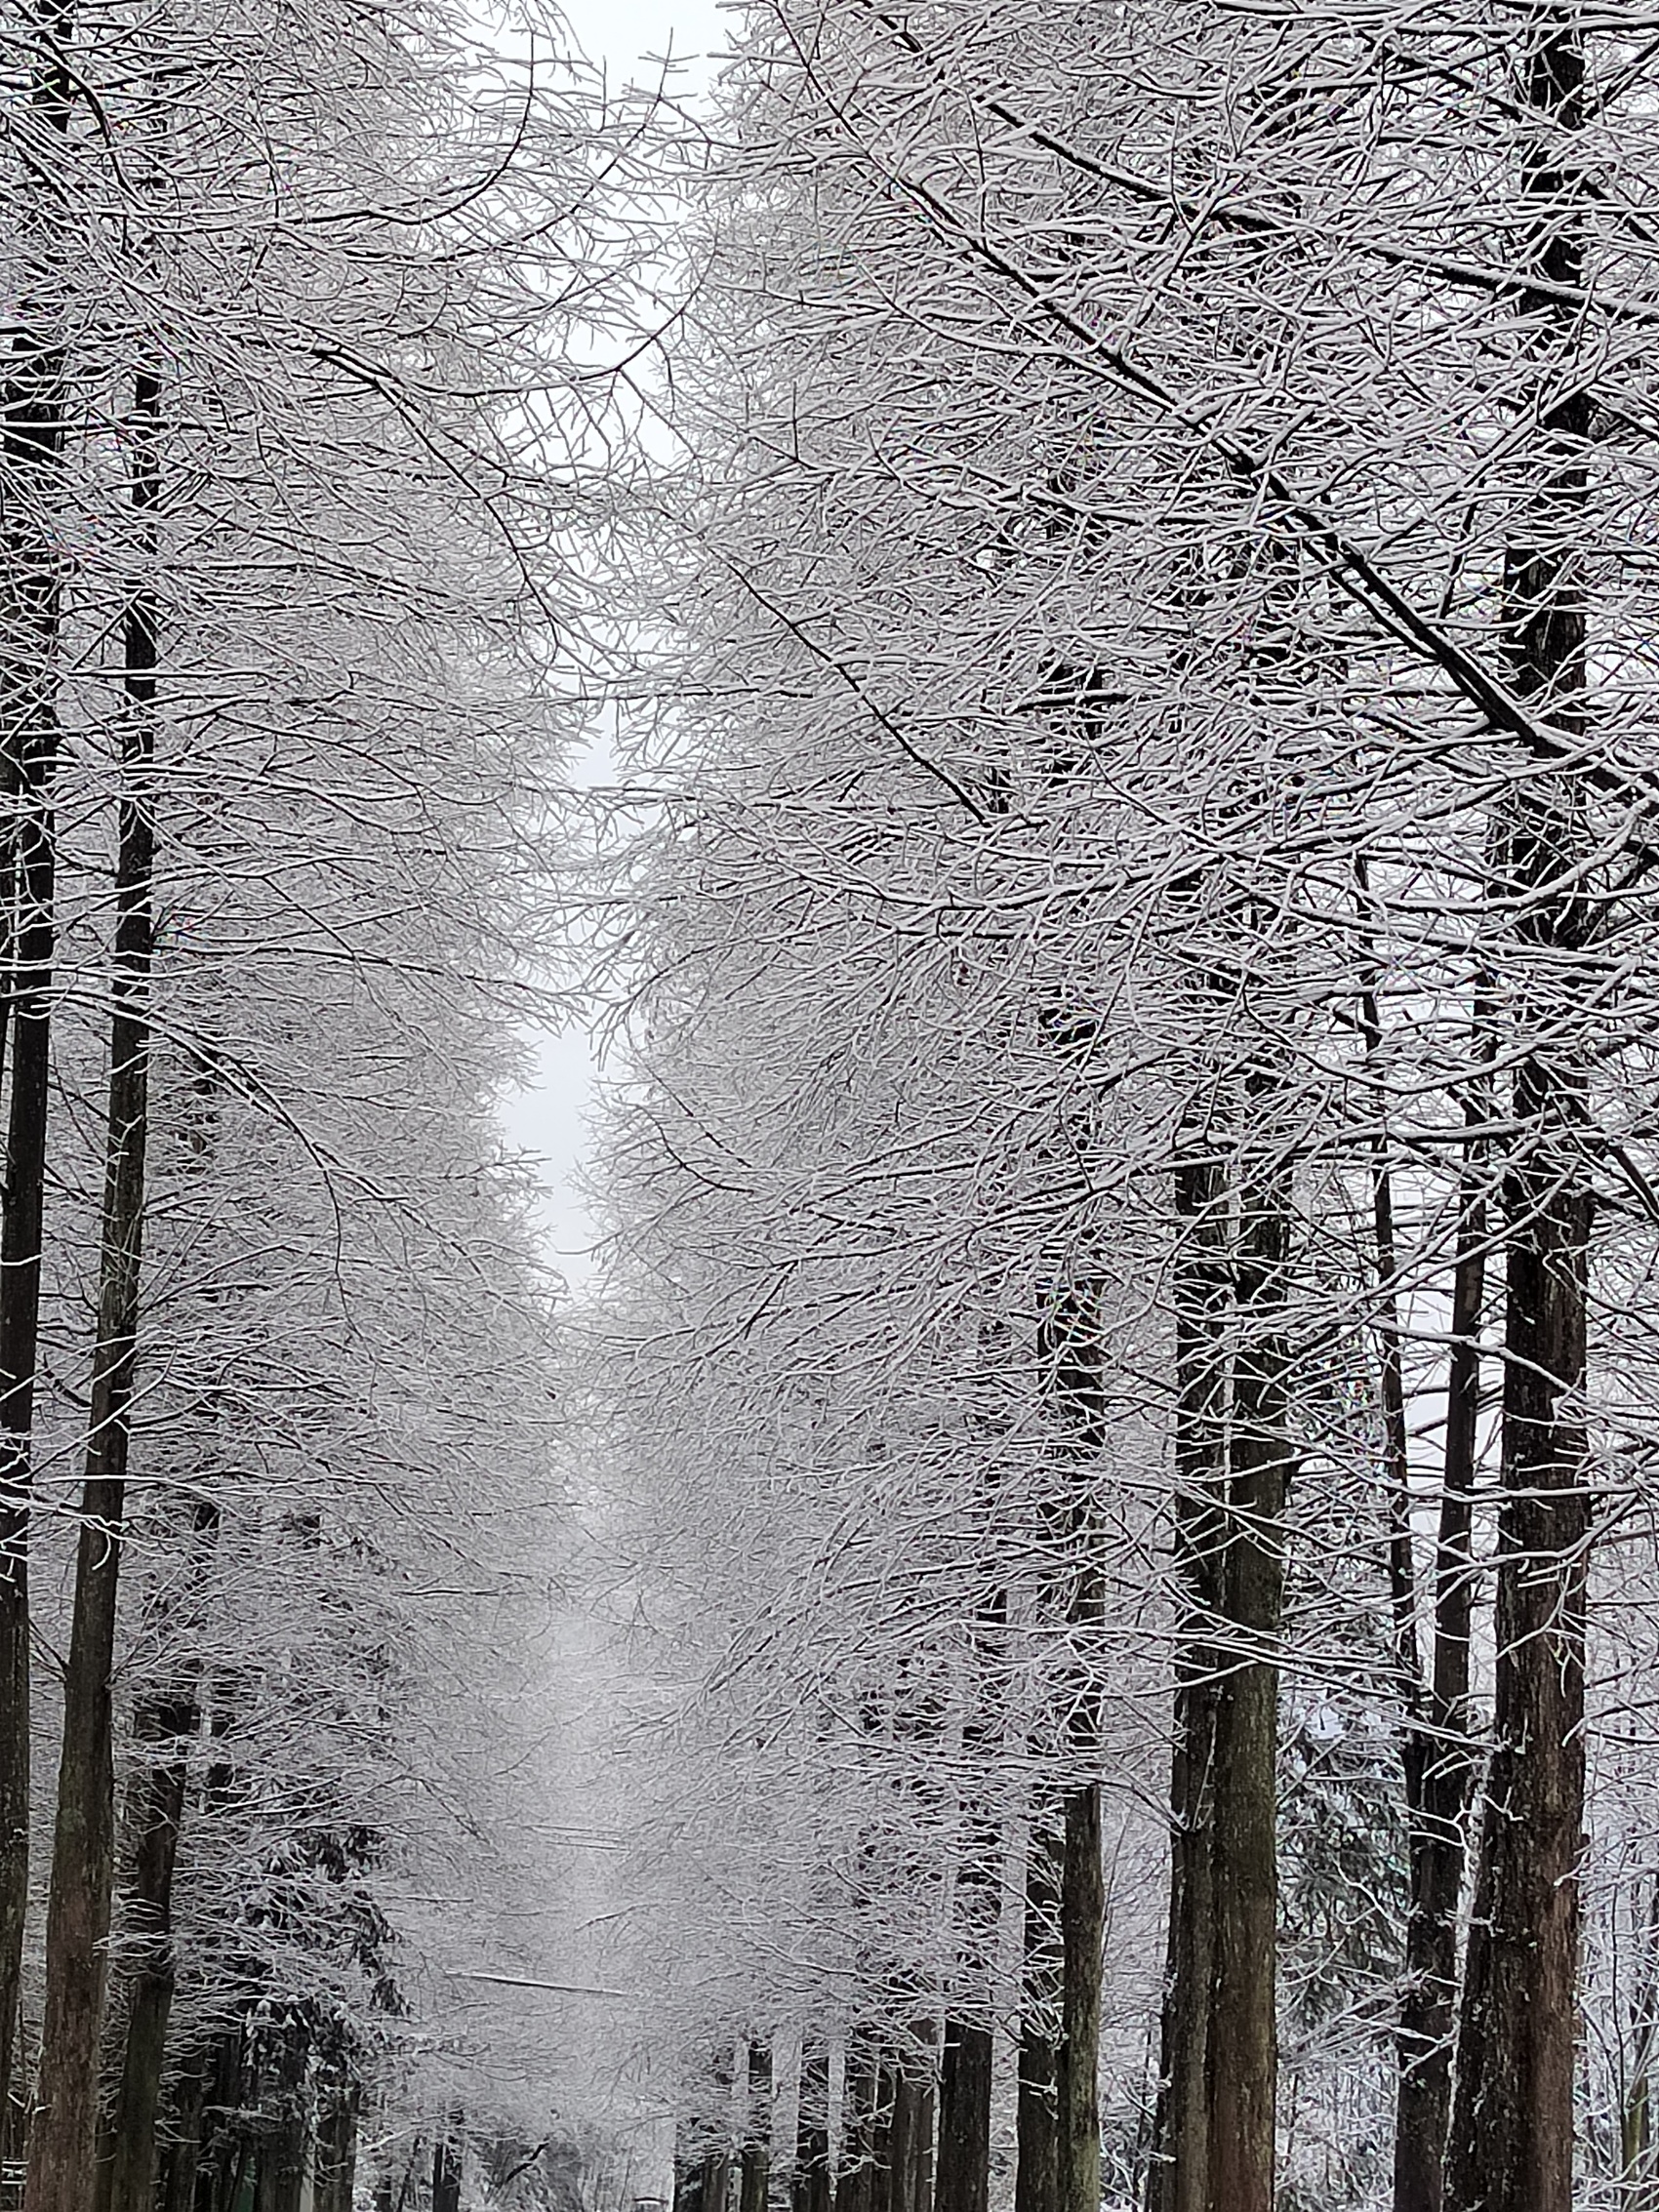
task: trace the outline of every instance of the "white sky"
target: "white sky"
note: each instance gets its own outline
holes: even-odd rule
[[[586,1119],[595,1071],[586,1036],[568,1031],[535,1037],[536,1072],[531,1086],[504,1103],[503,1117],[509,1144],[533,1156],[544,1193],[541,1211],[551,1258],[573,1288],[580,1288],[590,1272],[585,1255],[593,1233],[572,1184],[587,1144]],[[682,95],[707,83],[707,59],[724,50],[732,25],[731,15],[717,0],[561,0],[562,12],[583,51],[618,87],[631,79],[654,84],[660,72],[650,62],[669,54],[689,64],[673,81]]]
[[[595,62],[605,62],[614,78],[627,79],[642,58],[672,54],[705,55],[725,46],[730,20],[712,0],[560,0],[562,11],[584,52]]]

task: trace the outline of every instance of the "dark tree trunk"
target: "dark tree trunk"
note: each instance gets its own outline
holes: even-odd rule
[[[247,2039],[239,2026],[221,2032],[204,2063],[196,2168],[196,2197],[200,2212],[223,2212],[235,2196],[233,2177],[245,2161],[246,2147],[241,2115],[249,2101]]]
[[[1274,2212],[1276,2081],[1276,1776],[1278,1668],[1275,1651],[1283,1618],[1282,1518],[1290,1472],[1284,1391],[1285,1351],[1279,1319],[1288,1257],[1288,1178],[1278,1162],[1257,1166],[1243,1181],[1235,1274],[1237,1326],[1222,1590],[1225,1645],[1214,1721],[1211,1878],[1214,1936],[1213,2001],[1207,2038],[1209,2200],[1217,2212]]]
[[[313,2212],[353,2212],[359,2107],[359,2091],[356,2081],[341,2074],[324,2082],[320,2095],[315,2143]]]
[[[694,2130],[686,2117],[682,2114],[676,2126],[672,2202],[673,2212],[702,2212],[704,2181],[704,2159],[694,2144]]]
[[[52,522],[66,418],[68,372],[65,348],[42,327],[39,302],[24,298],[0,392],[0,799],[17,818],[0,874],[7,904],[0,951],[10,971],[0,1017],[0,1055],[8,1013],[16,1029],[0,1221],[0,2159],[21,2153],[24,2085],[14,2077],[28,1885],[30,1748],[28,1552],[32,1421],[38,1328],[50,1053],[51,994],[56,946],[54,786],[60,742],[55,666],[61,613],[62,568]],[[75,19],[63,0],[44,0],[34,25],[39,42],[26,100],[20,103],[14,135],[50,190],[71,120],[75,88],[67,56]],[[37,273],[43,278],[54,257],[44,249]]]
[[[1458,1986],[1458,1926],[1465,1877],[1464,1829],[1477,1770],[1469,1747],[1472,1503],[1478,1448],[1478,1399],[1487,1212],[1481,1140],[1472,1133],[1466,1146],[1453,1296],[1439,1525],[1436,1545],[1431,1667],[1421,1728],[1408,1732],[1405,1761],[1411,1889],[1405,1939],[1405,1984],[1398,2024],[1398,2078],[1394,2178],[1394,2212],[1440,2212],[1452,2087],[1451,2062]],[[1489,1100],[1484,1087],[1470,1097],[1465,1115],[1473,1133],[1488,1117]]]
[[[205,2067],[197,2060],[174,2082],[159,2159],[153,2212],[193,2212],[196,2200],[206,2091]]]
[[[823,2039],[809,2036],[803,2042],[796,2149],[791,2194],[792,2212],[831,2212],[831,2176],[830,2123],[830,2052]]]
[[[992,2050],[989,1987],[1000,1904],[997,1869],[1003,1840],[998,1822],[989,1808],[982,1782],[1003,1750],[1003,1710],[997,1672],[1008,1622],[1007,1589],[991,1587],[976,1608],[973,1624],[972,1669],[962,1733],[962,1763],[966,1778],[953,1909],[955,1923],[955,1986],[947,1998],[939,2074],[935,2202],[939,2212],[986,2212],[990,2179]]]
[[[121,723],[122,792],[119,813],[107,1137],[97,1331],[65,1700],[46,1950],[46,1988],[38,2100],[31,2126],[24,2212],[84,2212],[94,2199],[99,2060],[114,1864],[112,1674],[133,1386],[137,1352],[147,1123],[148,992],[153,950],[152,888],[154,848],[151,791],[157,628],[152,586],[142,580],[130,589],[125,627],[125,708]],[[160,385],[142,374],[136,381],[132,494],[143,554],[152,553],[158,482],[155,444]]]
[[[702,2212],[727,2212],[731,2192],[731,2157],[725,2151],[712,2150],[704,2158],[701,2181],[701,2198]]]
[[[461,2113],[456,2113],[438,2139],[434,2149],[432,2174],[431,2212],[461,2212],[463,2125]]]
[[[1104,1910],[1100,1787],[1096,1784],[1072,1792],[1067,1799],[1062,1887],[1063,1985],[1062,2031],[1057,2071],[1057,2156],[1059,2212],[1100,2212],[1101,2157],[1098,2081]]]
[[[121,2071],[110,2121],[110,2156],[102,2200],[110,2212],[150,2212],[158,2111],[176,1973],[172,1935],[173,1881],[187,1781],[187,1749],[199,1727],[200,1711],[193,1694],[142,1700],[135,1716],[134,1736],[138,1756],[128,1800],[134,1858],[128,1904],[128,2009]]]
[[[1582,1160],[1583,1076],[1572,1046],[1537,1042],[1517,1066],[1503,1187],[1506,1274],[1493,1752],[1486,1789],[1462,2012],[1445,2198],[1449,2212],[1569,2212],[1573,2189],[1573,2089],[1578,2012],[1579,1885],[1584,1814],[1584,1589],[1591,1523],[1587,1439],[1579,1400],[1585,1375],[1590,1190]],[[1529,543],[1517,534],[1505,560],[1505,599],[1515,689],[1574,749],[1585,738],[1586,620],[1576,544],[1585,497],[1589,403],[1582,381],[1578,317],[1556,290],[1519,292],[1536,371]],[[1585,920],[1572,884],[1581,835],[1571,769],[1538,772],[1515,795],[1500,902],[1515,917],[1517,1028],[1548,1038],[1572,1008]],[[1584,281],[1580,220],[1584,188],[1569,152],[1584,118],[1584,33],[1571,12],[1534,8],[1517,25],[1520,101],[1534,128],[1523,146],[1519,200],[1526,221],[1527,275],[1568,290]]]
[[[947,2020],[944,2030],[938,2106],[939,2111],[935,2193],[936,2212],[988,2212],[992,2065],[992,2037],[990,2029],[961,2020]]]
[[[1033,1820],[1028,1852],[1022,1997],[1017,2073],[1017,2149],[1015,2212],[1059,2212],[1058,2065],[1063,1994],[1063,1952],[1059,1929],[1062,1847],[1045,1821]]]
[[[1209,2203],[1208,2060],[1215,1943],[1212,1861],[1214,1732],[1220,1679],[1215,1639],[1224,1536],[1223,1512],[1226,1366],[1221,1334],[1229,1296],[1227,1181],[1220,1164],[1189,1147],[1175,1168],[1176,1248],[1173,1276],[1176,1328],[1175,1563],[1187,1609],[1177,1647],[1171,1764],[1169,1896],[1159,2079],[1148,2194],[1150,2212],[1205,2212]]]
[[[1056,2182],[1059,2212],[1098,2212],[1101,2178],[1098,2081],[1104,1896],[1101,1857],[1100,1696],[1093,1652],[1104,1618],[1105,1590],[1094,1492],[1107,1436],[1100,1283],[1089,1281],[1059,1299],[1046,1330],[1051,1388],[1059,1420],[1074,1448],[1069,1526],[1072,1579],[1066,1613],[1082,1665],[1073,1699],[1067,1750],[1077,1778],[1066,1791],[1060,1874],[1061,2017],[1056,2069]]]
[[[846,2055],[839,2152],[834,2188],[834,2212],[872,2212],[876,2118],[879,2088],[879,2061],[873,2045],[862,2034],[850,2038]]]
[[[894,2061],[884,2060],[878,2071],[872,2134],[870,2206],[872,2212],[896,2212],[903,2189],[894,2172],[894,2136],[899,2071]]]
[[[928,2212],[923,2193],[925,2187],[925,2142],[933,2126],[930,2083],[922,2077],[912,2059],[894,2071],[892,2086],[891,2117],[887,2144],[888,2202],[891,2212]]]
[[[303,2187],[306,2158],[307,2110],[305,2087],[309,2038],[302,2025],[294,2022],[268,2032],[269,2048],[262,2084],[262,2126],[257,2145],[255,2212],[299,2212]]]
[[[744,2134],[741,2154],[739,2212],[766,2212],[770,2173],[772,2065],[770,2042],[762,2038],[750,2038],[748,2048]]]
[[[701,2197],[703,2212],[727,2212],[731,2193],[731,2158],[729,2150],[730,2101],[735,2079],[735,2055],[728,2049],[717,2054],[713,2063],[718,2137],[706,2153],[703,2163]]]

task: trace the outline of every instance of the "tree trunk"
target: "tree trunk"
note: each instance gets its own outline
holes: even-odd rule
[[[1466,1144],[1453,1296],[1441,1500],[1436,1548],[1431,1669],[1422,1728],[1406,1738],[1406,1770],[1411,1889],[1405,1939],[1405,1984],[1398,2024],[1398,2075],[1394,2178],[1394,2212],[1440,2212],[1452,2087],[1451,2060],[1458,1984],[1458,1927],[1465,1876],[1464,1824],[1477,1771],[1468,1747],[1472,1589],[1471,1524],[1478,1443],[1478,1399],[1487,1212],[1481,1140],[1472,1133]],[[1466,1121],[1473,1133],[1490,1112],[1483,1086],[1466,1104]]]
[[[1017,2074],[1017,2149],[1015,2212],[1059,2212],[1058,2060],[1063,2009],[1063,1952],[1059,1928],[1062,1848],[1043,1820],[1033,1818],[1028,1850],[1022,1998]]]
[[[47,1932],[46,1990],[38,2103],[31,2128],[24,2212],[86,2212],[94,2197],[99,2057],[114,1864],[112,1673],[141,1278],[149,1037],[147,999],[153,949],[152,889],[154,843],[150,789],[157,634],[153,588],[142,580],[130,590],[125,626],[125,708],[121,723],[122,793],[119,812],[107,1140],[97,1333],[70,1641]],[[144,554],[153,550],[159,383],[141,374],[135,387],[132,497]]]
[[[894,2170],[894,2140],[900,2073],[895,2062],[885,2059],[878,2070],[871,2146],[870,2212],[896,2212],[904,2188]]]
[[[991,2030],[956,2018],[945,2023],[940,2078],[935,2198],[936,2212],[988,2212],[992,2065],[992,2038]]]
[[[931,2131],[932,2114],[928,2084],[918,2075],[913,2061],[895,2070],[892,2088],[892,2111],[887,2149],[889,2212],[926,2212],[921,2192],[924,2186],[923,2137]]]
[[[1286,1354],[1278,1320],[1288,1258],[1289,1195],[1283,1166],[1269,1162],[1243,1179],[1236,1270],[1238,1338],[1234,1354],[1225,1556],[1220,1574],[1226,1646],[1214,1716],[1211,1896],[1214,1933],[1213,2000],[1207,2033],[1208,2200],[1215,2212],[1274,2212],[1276,2076],[1276,1774],[1278,1667],[1275,1651],[1283,1617],[1282,1517],[1290,1471],[1284,1394]]]
[[[226,2029],[217,2039],[203,2068],[204,2084],[197,2151],[197,2196],[205,2196],[204,2212],[223,2212],[235,2195],[233,2176],[245,2161],[245,2142],[240,2115],[249,2102],[247,2038],[239,2026]]]
[[[849,2036],[846,2055],[839,2147],[834,2189],[834,2212],[870,2212],[872,2197],[872,2154],[879,2070],[874,2048],[864,2035]]]
[[[955,1923],[955,1989],[948,1996],[939,2073],[935,2202],[939,2212],[987,2212],[990,2176],[992,2055],[989,1985],[1000,1906],[997,1865],[1003,1843],[998,1822],[989,1809],[977,1778],[991,1769],[1004,1749],[1000,1695],[994,1670],[1008,1620],[1008,1590],[999,1585],[990,1589],[974,1609],[971,1669],[962,1732],[962,1766],[966,1776],[953,1905]]]
[[[256,2212],[300,2212],[305,2177],[307,2126],[305,2080],[309,2042],[305,2030],[294,2021],[267,2032],[271,2047],[268,2081],[262,2097],[263,2125],[257,2147]]]
[[[54,666],[61,617],[62,568],[51,522],[65,426],[68,367],[65,349],[34,322],[34,304],[23,298],[0,400],[0,795],[17,817],[5,862],[7,998],[0,1010],[0,1055],[9,1013],[16,1028],[0,1221],[0,2159],[21,2154],[24,2085],[14,2077],[28,1894],[30,1743],[28,1548],[33,1401],[36,1369],[50,1061],[51,994],[56,946],[54,789],[60,738]],[[61,0],[44,0],[38,17],[39,50],[14,133],[49,185],[68,133],[76,91],[67,56],[74,16]]]
[[[325,2081],[321,2092],[316,2131],[313,2212],[352,2212],[354,2200],[359,2105],[359,2089],[355,2080],[342,2074]]]
[[[434,2147],[431,2196],[431,2212],[461,2212],[462,2157],[462,2114],[453,2114],[448,2126],[440,2135]]]
[[[731,2191],[731,2159],[730,2155],[731,2095],[735,2080],[735,2055],[729,2048],[716,2053],[713,2064],[713,2073],[716,2095],[718,2137],[704,2157],[701,2190],[702,2212],[727,2212]]]
[[[200,1711],[193,1694],[144,1699],[135,1714],[134,1737],[139,1753],[128,1799],[135,1859],[128,1900],[128,2013],[121,2072],[110,2123],[110,2161],[101,2180],[101,2200],[109,2212],[151,2212],[157,2116],[176,1973],[172,1937],[173,1881],[187,1781],[187,1749],[199,1727]],[[145,1751],[170,1753],[158,1760]]]
[[[1100,1565],[1095,1485],[1107,1438],[1100,1283],[1076,1285],[1057,1302],[1046,1331],[1055,1407],[1074,1448],[1068,1521],[1072,1575],[1066,1617],[1083,1660],[1073,1698],[1067,1749],[1076,1777],[1065,1795],[1060,1889],[1061,2016],[1056,2070],[1056,2184],[1059,2212],[1098,2212],[1101,2179],[1098,2076],[1104,1899],[1101,1854],[1100,1693],[1091,1647],[1104,1621],[1105,1586]]]
[[[1573,2112],[1584,1790],[1585,1576],[1591,1525],[1587,1438],[1579,1400],[1585,1377],[1590,1189],[1582,1162],[1583,1075],[1572,1044],[1535,1043],[1517,1066],[1504,1190],[1506,1278],[1493,1750],[1485,1796],[1462,2013],[1446,2189],[1448,2212],[1570,2212],[1573,2182]],[[1585,738],[1586,621],[1577,539],[1586,493],[1589,404],[1580,375],[1578,317],[1555,290],[1519,293],[1536,372],[1530,539],[1511,542],[1503,584],[1515,689],[1560,733],[1569,754]],[[1515,918],[1517,1029],[1547,1037],[1572,1006],[1585,920],[1572,884],[1580,835],[1571,768],[1538,772],[1516,792],[1500,903]],[[1520,101],[1532,130],[1523,145],[1519,202],[1528,221],[1526,275],[1568,290],[1584,280],[1580,216],[1584,186],[1570,160],[1570,141],[1585,120],[1583,30],[1570,13],[1534,8],[1517,27]]]
[[[831,2177],[830,2124],[830,2052],[822,2038],[808,2036],[802,2046],[796,2152],[791,2190],[792,2212],[831,2212]]]
[[[1057,2168],[1059,2212],[1100,2212],[1101,2159],[1098,2079],[1104,1906],[1100,1786],[1092,1784],[1072,1792],[1067,1800],[1062,1885],[1063,1994],[1062,2031],[1057,2071]]]
[[[681,2114],[676,2124],[672,2202],[673,2212],[702,2212],[705,2161],[693,2146],[694,2130],[686,2115]]]
[[[702,2212],[727,2212],[730,2195],[731,2160],[728,2152],[716,2150],[709,2152],[704,2159],[701,2183],[701,2198]]]
[[[744,2133],[741,2153],[739,2212],[766,2212],[769,2187],[772,2073],[770,2042],[763,2038],[750,2038],[748,2048]]]
[[[1219,1686],[1215,1638],[1222,1555],[1226,1368],[1220,1334],[1227,1303],[1227,1180],[1220,1165],[1187,1146],[1174,1174],[1176,1245],[1173,1279],[1176,1328],[1175,1565],[1188,1609],[1178,1636],[1171,1758],[1169,1897],[1158,2092],[1148,2191],[1149,2212],[1205,2212],[1209,2202],[1208,2059],[1215,1942],[1212,1862],[1214,1732]]]
[[[206,2088],[205,2067],[198,2059],[174,2085],[154,2195],[154,2212],[195,2212]]]

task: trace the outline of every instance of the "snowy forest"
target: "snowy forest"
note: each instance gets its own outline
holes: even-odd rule
[[[592,22],[484,0],[0,0],[0,2212],[1659,2212],[1659,16],[1606,0],[731,0],[703,68],[585,58]],[[591,1061],[573,1250],[533,1113]]]

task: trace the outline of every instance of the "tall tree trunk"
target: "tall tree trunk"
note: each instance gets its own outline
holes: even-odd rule
[[[439,2135],[434,2148],[432,2174],[431,2212],[461,2212],[463,2123],[458,2111]]]
[[[353,2212],[360,2091],[356,2080],[346,2073],[335,2073],[325,2080],[321,2089],[316,2130],[313,2212]],[[135,2206],[134,2212],[143,2212],[142,2206]]]
[[[935,2202],[939,2212],[985,2212],[989,2201],[993,2044],[989,1985],[1000,1903],[997,1870],[1002,1841],[999,1826],[986,1805],[979,1781],[1002,1748],[1002,1705],[995,1671],[1008,1620],[1008,1593],[998,1583],[975,1608],[972,1634],[972,1671],[962,1736],[965,1799],[954,1894],[956,1987],[944,2020],[939,2078]]]
[[[740,2212],[766,2212],[769,2185],[771,2125],[772,2061],[770,2041],[763,2037],[751,2037],[748,2044],[745,2118],[741,2155]]]
[[[1462,2013],[1445,2199],[1450,2212],[1570,2212],[1573,2183],[1573,2087],[1578,2012],[1579,1866],[1584,1823],[1585,1574],[1591,1525],[1587,1438],[1579,1400],[1585,1377],[1590,1190],[1582,1160],[1583,1074],[1574,1044],[1551,1038],[1569,1025],[1584,920],[1572,873],[1581,839],[1572,769],[1536,770],[1515,795],[1500,894],[1521,973],[1513,993],[1519,1031],[1536,1039],[1517,1067],[1503,1186],[1506,1273],[1493,1751],[1486,1788]],[[1530,276],[1551,288],[1518,294],[1535,369],[1532,498],[1505,560],[1505,601],[1515,690],[1560,733],[1569,754],[1585,740],[1586,621],[1580,542],[1590,407],[1579,370],[1579,315],[1560,297],[1583,282],[1582,181],[1570,159],[1572,138],[1584,123],[1582,24],[1572,8],[1530,8],[1517,28],[1523,137],[1519,195]]]
[[[889,2212],[928,2212],[922,2197],[925,2168],[924,2139],[931,2132],[932,2118],[930,2084],[922,2075],[912,2058],[894,2070],[892,2111],[887,2149]]]
[[[1028,1851],[1020,2036],[1017,2071],[1017,2149],[1015,2212],[1059,2212],[1058,2066],[1063,2005],[1063,1951],[1059,1927],[1062,1845],[1045,1819],[1032,1820]]]
[[[1209,2202],[1216,2212],[1274,2212],[1276,2090],[1277,1735],[1278,1667],[1275,1650],[1282,1626],[1283,1585],[1282,1518],[1290,1472],[1284,1380],[1286,1353],[1280,1317],[1288,1260],[1289,1178],[1281,1162],[1254,1162],[1241,1178],[1236,1269],[1236,1319],[1225,1552],[1221,1577],[1224,1651],[1214,1722],[1211,1878],[1214,1937],[1213,2002],[1207,2036]]]
[[[300,2212],[305,2178],[307,2125],[305,2083],[310,2037],[300,2022],[292,2020],[265,2032],[269,2049],[262,2099],[263,2124],[257,2147],[255,2212]]]
[[[797,2141],[791,2192],[792,2212],[831,2212],[831,2177],[830,2120],[830,2051],[824,2039],[809,2034],[803,2041],[797,2123]]]
[[[187,1781],[187,1749],[199,1727],[199,1708],[191,1691],[142,1699],[135,1715],[133,1735],[137,1756],[129,1791],[128,1823],[133,1840],[133,1868],[128,1899],[127,2017],[119,2080],[110,2118],[107,2163],[101,2169],[99,2201],[104,2212],[150,2212],[161,2085],[176,1975],[172,1937],[173,1879]]]
[[[142,579],[129,591],[125,627],[125,661],[107,1137],[97,1331],[69,1653],[47,1934],[47,1974],[38,2102],[31,2132],[24,2212],[84,2212],[94,2199],[99,2057],[114,1864],[112,1673],[140,1296],[149,1053],[148,991],[153,950],[154,836],[151,790],[157,629],[153,586]],[[135,385],[132,497],[142,553],[153,552],[159,383],[142,373]]]
[[[1149,2212],[1206,2212],[1209,2196],[1208,2102],[1209,2033],[1215,1951],[1213,1875],[1214,1741],[1220,1673],[1215,1639],[1224,1536],[1226,1364],[1221,1332],[1228,1300],[1228,1186],[1224,1169],[1189,1136],[1174,1172],[1176,1245],[1173,1281],[1176,1330],[1175,1565],[1188,1609],[1178,1633],[1171,1757],[1169,1896],[1158,2091],[1148,2191]]]
[[[735,2082],[735,2053],[728,2048],[717,2053],[713,2065],[716,2104],[717,2138],[710,2146],[704,2158],[701,2188],[702,2212],[728,2212],[731,2190],[731,2159],[730,2151],[731,2098]]]
[[[846,2052],[839,2147],[834,2189],[834,2212],[870,2212],[872,2201],[873,2151],[879,2076],[878,2057],[872,2041],[861,2033],[849,2035]]]
[[[876,2098],[871,2140],[871,2177],[869,2212],[897,2212],[904,2186],[894,2169],[894,2140],[900,2074],[896,2061],[884,2059],[877,2071]]]
[[[1092,1782],[1069,1793],[1066,1810],[1062,1887],[1063,2006],[1057,2083],[1057,2174],[1059,2212],[1100,2212],[1101,2159],[1098,2079],[1104,1917],[1100,1785]]]
[[[1452,2088],[1452,2054],[1458,1981],[1458,1927],[1465,1877],[1464,1825],[1477,1773],[1469,1745],[1472,1505],[1478,1451],[1478,1400],[1487,1213],[1483,1141],[1477,1132],[1490,1114],[1489,1089],[1482,1082],[1469,1094],[1453,1293],[1441,1497],[1436,1557],[1431,1667],[1420,1727],[1407,1732],[1406,1770],[1410,1895],[1405,1939],[1405,1983],[1397,2028],[1398,2072],[1394,2176],[1394,2212],[1440,2212]]]
[[[1066,1434],[1071,1501],[1067,1515],[1071,1576],[1066,1617],[1081,1658],[1066,1746],[1074,1775],[1065,1791],[1060,1881],[1061,2016],[1056,2070],[1056,2179],[1059,2212],[1098,2212],[1101,2175],[1098,2078],[1104,1901],[1101,1856],[1100,1716],[1095,1646],[1106,1612],[1095,1492],[1107,1437],[1100,1283],[1089,1280],[1060,1296],[1046,1325],[1046,1363],[1058,1419]]]
[[[240,2115],[252,2100],[247,2037],[241,2026],[231,2026],[218,2034],[205,2060],[196,2154],[197,2197],[205,2199],[201,2212],[219,2212],[234,2198],[234,2177],[245,2161],[245,2143]]]
[[[196,2202],[207,2082],[205,2062],[195,2058],[173,2085],[153,2201],[155,2212],[192,2212]]]
[[[992,2065],[992,2036],[990,2029],[958,2018],[945,2022],[940,2076],[935,2195],[936,2212],[988,2212]]]
[[[704,2183],[705,2162],[700,2151],[694,2147],[694,2127],[683,2112],[676,2123],[672,2203],[673,2212],[701,2212]]]
[[[23,298],[0,397],[0,799],[16,818],[4,863],[7,997],[0,1009],[0,1055],[4,1052],[6,1015],[16,1026],[0,1218],[0,2158],[16,2158],[21,2152],[23,2084],[14,2079],[28,1890],[30,1731],[28,1554],[33,1404],[36,1368],[50,1062],[51,992],[56,949],[54,788],[60,738],[55,666],[61,617],[62,569],[53,525],[65,428],[68,362],[40,301]],[[70,125],[76,88],[67,56],[75,19],[63,0],[43,0],[34,27],[38,45],[27,97],[17,112],[15,132],[50,197]],[[55,254],[41,248],[35,276],[46,289]]]

